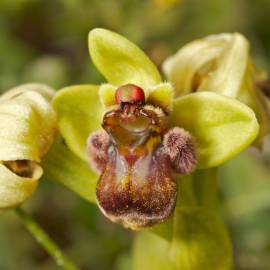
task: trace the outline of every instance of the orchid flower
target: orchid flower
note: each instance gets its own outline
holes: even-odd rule
[[[234,89],[239,89],[244,77],[250,79],[250,75],[239,71],[247,70],[242,61],[249,57],[248,52],[236,59],[237,51],[227,47],[218,38],[214,47],[199,53],[193,48],[169,60],[164,66],[168,81],[164,81],[154,64],[136,45],[120,35],[105,29],[93,29],[89,35],[89,48],[91,59],[108,82],[98,85],[80,85],[70,86],[60,90],[53,98],[52,105],[56,112],[60,135],[43,162],[45,177],[60,183],[88,200],[97,204],[104,215],[113,221],[135,230],[148,228],[157,235],[139,234],[134,247],[135,269],[231,269],[231,246],[227,232],[222,221],[206,202],[215,185],[208,181],[216,176],[216,167],[238,154],[254,142],[260,131],[254,107],[244,100],[247,94],[242,94],[243,100],[236,94],[227,94]],[[220,65],[216,59],[221,57],[221,49],[229,52]],[[210,81],[206,80],[214,71],[217,75]],[[193,194],[196,180],[198,198]],[[220,85],[216,79],[225,76]],[[198,203],[203,196],[204,202]],[[224,94],[223,88],[229,89]],[[206,87],[201,87],[203,81]],[[213,258],[209,260],[210,252]],[[208,195],[201,195],[206,191]],[[231,70],[231,65],[236,68]]]

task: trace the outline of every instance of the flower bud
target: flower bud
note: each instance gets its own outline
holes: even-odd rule
[[[166,60],[163,67],[168,80],[174,84],[176,97],[184,95],[192,92],[203,91],[211,91],[226,96],[237,99],[253,109],[260,125],[260,131],[255,143],[259,144],[262,140],[270,131],[270,112],[266,97],[259,89],[256,85],[258,73],[254,68],[250,58],[249,47],[249,42],[244,36],[238,33],[232,34],[222,34],[209,36],[205,38],[194,41],[186,45],[182,48],[173,56]]]
[[[49,88],[45,86],[37,84],[28,84],[10,90],[0,97],[0,209],[13,207],[21,203],[30,196],[37,187],[39,178],[42,176],[42,169],[39,164],[42,158],[49,149],[53,141],[56,124],[56,116],[49,102],[54,92]]]

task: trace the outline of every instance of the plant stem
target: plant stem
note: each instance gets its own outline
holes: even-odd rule
[[[58,266],[61,267],[66,270],[78,270],[79,268],[74,265],[62,252],[58,246],[36,222],[33,218],[22,209],[18,207],[15,211],[20,218],[22,222],[27,229],[33,236],[36,240],[51,256],[55,261]]]

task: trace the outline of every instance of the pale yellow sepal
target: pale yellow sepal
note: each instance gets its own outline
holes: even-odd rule
[[[35,84],[27,84],[12,89],[0,97],[0,209],[4,209],[14,207],[21,203],[31,195],[37,187],[39,178],[42,176],[43,171],[39,164],[42,158],[49,149],[53,141],[56,129],[56,116],[49,101],[52,97],[54,92],[50,88],[43,85]]]
[[[56,116],[50,104],[43,96],[36,92],[30,91],[25,91],[7,99],[5,98],[0,100],[0,160],[29,160],[40,161],[42,156],[47,152],[52,143],[56,127]]]
[[[11,171],[5,166],[0,163],[0,209],[10,208],[18,205],[25,201],[27,198],[31,196],[36,189],[38,185],[39,179],[42,175],[43,172],[41,167],[37,164],[35,167],[31,177],[22,177],[16,174]]]

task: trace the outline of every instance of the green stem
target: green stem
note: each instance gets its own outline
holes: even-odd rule
[[[58,266],[61,267],[66,270],[78,270],[79,268],[77,267],[65,256],[57,245],[36,222],[30,215],[25,212],[21,208],[17,208],[15,211],[20,218],[22,222],[27,229],[33,236],[37,241],[51,256],[55,261]]]

